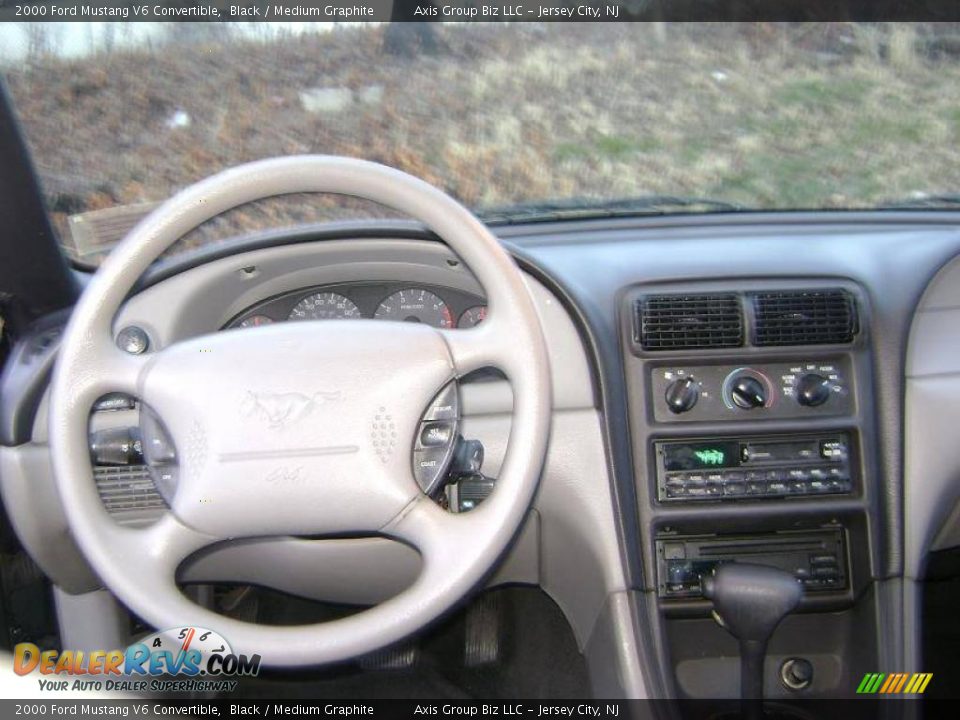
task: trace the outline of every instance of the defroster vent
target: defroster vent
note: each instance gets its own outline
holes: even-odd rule
[[[678,294],[645,296],[637,302],[638,338],[643,348],[650,351],[736,347],[743,345],[743,323],[741,306],[738,296],[733,293],[717,294]]]
[[[760,346],[778,346],[851,343],[858,331],[857,309],[854,297],[843,289],[759,292],[752,296],[755,316],[754,344]]]

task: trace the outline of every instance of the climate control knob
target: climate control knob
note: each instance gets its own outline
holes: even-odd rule
[[[829,399],[831,392],[831,385],[828,379],[819,374],[811,373],[801,377],[797,383],[796,388],[796,398],[798,403],[803,406],[814,407],[824,404]]]
[[[767,400],[767,390],[763,383],[756,378],[748,375],[741,375],[732,379],[730,387],[730,396],[733,402],[742,409],[749,410],[764,406]]]
[[[676,414],[680,414],[691,410],[696,404],[699,398],[700,393],[699,384],[693,377],[684,377],[673,381],[667,388],[665,395],[665,400],[670,411]]]

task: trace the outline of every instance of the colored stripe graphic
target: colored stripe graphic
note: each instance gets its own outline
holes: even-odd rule
[[[886,694],[894,683],[898,677],[898,673],[894,673],[887,676],[887,678],[881,687],[879,691],[880,694]]]
[[[912,694],[917,687],[922,683],[922,674],[914,673],[911,677],[909,681],[904,689],[904,694]]]
[[[857,691],[858,693],[867,694],[871,694],[876,693],[880,686],[880,684],[886,676],[882,673],[868,673],[864,678]]]
[[[883,673],[866,673],[862,679],[856,690],[857,694],[922,694],[932,679],[932,673],[893,673],[888,675]]]

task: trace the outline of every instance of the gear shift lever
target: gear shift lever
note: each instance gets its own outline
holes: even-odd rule
[[[763,695],[763,669],[768,640],[783,618],[797,607],[802,595],[802,586],[791,574],[773,567],[741,563],[729,563],[717,567],[712,575],[702,577],[703,594],[714,602],[714,617],[739,641],[741,661],[741,697],[743,701],[761,700]],[[760,704],[744,702],[744,714],[748,717],[762,717]]]

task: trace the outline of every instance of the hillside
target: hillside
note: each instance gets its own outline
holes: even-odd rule
[[[239,162],[282,154],[325,153],[358,156],[390,164],[438,184],[473,207],[575,195],[624,196],[653,193],[706,195],[759,207],[862,206],[912,194],[957,191],[960,187],[960,68],[952,53],[938,51],[929,29],[858,28],[845,25],[784,27],[763,25],[670,27],[663,38],[644,25],[511,25],[438,27],[436,53],[406,57],[384,52],[383,27],[340,27],[331,32],[262,42],[239,38],[172,40],[142,50],[106,53],[68,62],[47,56],[6,74],[54,211],[61,222],[70,214],[107,207],[161,200],[186,184]],[[286,212],[295,223],[328,213],[333,204],[298,201],[263,213],[263,222],[275,222]]]

